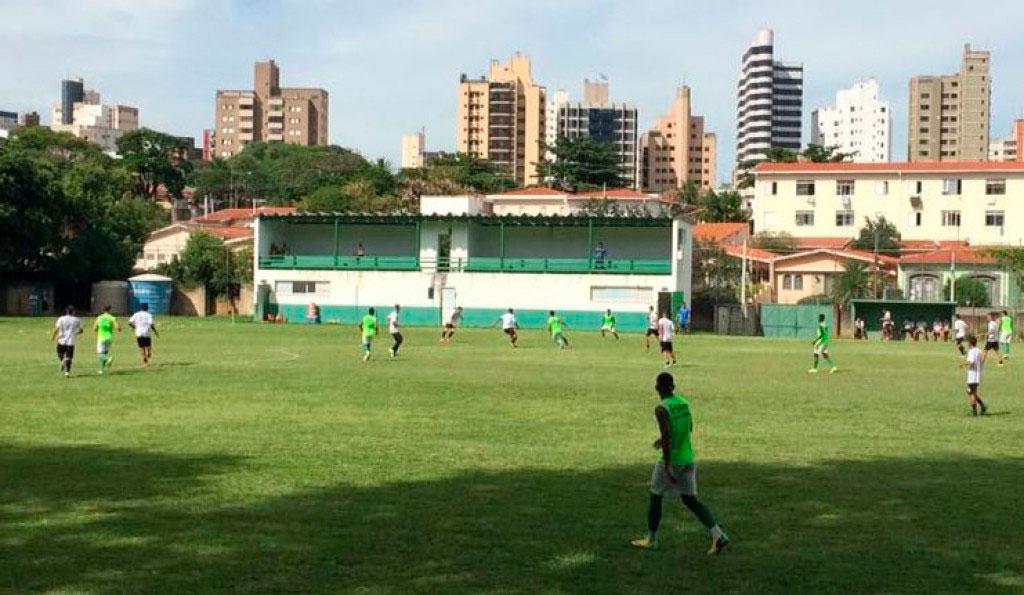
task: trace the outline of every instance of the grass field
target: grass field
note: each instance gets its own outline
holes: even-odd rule
[[[117,338],[113,373],[97,377],[92,333],[82,336],[73,379],[61,378],[48,336],[51,320],[0,319],[0,591],[195,593],[209,591],[412,593],[914,592],[919,593],[1024,593],[1024,348],[1008,367],[987,366],[982,391],[992,415],[972,419],[962,393],[964,375],[951,344],[836,343],[840,374],[808,376],[809,342],[699,336],[682,338],[677,380],[693,405],[701,495],[733,537],[732,547],[719,558],[707,558],[705,531],[676,500],[667,499],[659,552],[634,551],[627,543],[645,529],[647,492],[655,436],[653,380],[661,369],[656,353],[645,354],[638,334],[604,342],[595,332],[569,332],[574,349],[559,353],[540,332],[525,332],[519,352],[511,353],[498,330],[461,330],[452,346],[441,348],[435,330],[411,329],[401,358],[389,360],[382,340],[369,364],[362,364],[355,329],[335,327],[232,325],[224,320],[165,319],[155,346],[155,365],[143,372],[129,334]]]

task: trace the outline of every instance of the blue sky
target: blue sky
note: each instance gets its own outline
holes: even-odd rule
[[[384,157],[397,164],[400,136],[425,127],[429,149],[454,149],[456,81],[460,73],[483,75],[491,58],[504,59],[518,49],[533,58],[534,77],[551,91],[564,87],[579,97],[582,78],[603,73],[610,79],[612,99],[637,104],[644,126],[667,107],[678,83],[692,86],[696,111],[720,137],[720,176],[727,177],[735,153],[735,90],[741,54],[759,27],[775,28],[777,58],[805,63],[805,142],[812,108],[831,103],[836,90],[873,75],[880,81],[883,96],[894,104],[894,159],[905,158],[907,84],[911,74],[955,72],[964,42],[993,51],[993,134],[1004,135],[1024,107],[1024,2],[1009,0],[982,1],[968,14],[961,13],[962,2],[932,0],[924,11],[918,3],[895,0],[801,0],[693,2],[689,0],[611,1],[600,0],[436,1],[290,0],[0,0],[5,24],[0,49],[6,63],[0,73],[0,110],[38,110],[46,121],[63,77],[79,75],[107,101],[139,106],[144,126],[195,137],[212,123],[213,96],[217,88],[250,88],[253,60],[275,58],[282,69],[282,85],[326,87],[331,97],[331,142],[356,149],[369,158]]]

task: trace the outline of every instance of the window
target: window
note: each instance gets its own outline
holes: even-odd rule
[[[881,196],[888,195],[889,189],[889,181],[875,181],[875,194]]]
[[[986,195],[992,196],[993,195],[1006,195],[1006,179],[988,179],[986,182]]]
[[[815,196],[815,182],[812,180],[797,180],[796,192],[797,196]]]
[[[910,299],[916,301],[939,301],[940,282],[938,276],[927,274],[919,274],[910,277]]]
[[[773,181],[772,183],[771,181],[771,194],[772,196],[776,196],[778,192],[778,182]]]
[[[792,290],[792,275],[785,274],[782,281],[783,289],[786,290]]]
[[[795,217],[795,224],[798,226],[814,226],[814,211],[797,211]]]
[[[908,181],[908,192],[912,195],[921,195],[923,191],[923,181]]]
[[[941,212],[942,226],[947,227],[960,227],[961,221],[961,216],[960,211],[945,210]]]
[[[1004,211],[986,211],[985,216],[985,225],[988,227],[1004,227],[1005,217]]]
[[[962,192],[962,179],[948,178],[943,180],[942,195],[960,195]]]
[[[800,274],[784,274],[782,280],[783,290],[803,290],[803,276]]]
[[[319,281],[277,281],[275,285],[275,290],[278,295],[325,295],[329,293],[329,282]]]
[[[835,219],[837,227],[848,227],[854,225],[854,211],[837,211],[836,214],[836,219]]]
[[[837,195],[842,196],[851,196],[854,194],[855,182],[854,180],[838,180],[836,183],[836,189]]]

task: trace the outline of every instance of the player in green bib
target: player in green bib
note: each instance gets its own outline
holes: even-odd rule
[[[98,316],[94,324],[93,330],[97,335],[97,351],[99,362],[99,368],[98,373],[101,375],[105,373],[113,363],[113,357],[110,352],[114,337],[114,332],[121,332],[121,325],[111,313],[111,306],[107,305],[104,309],[102,314]]]
[[[568,341],[563,332],[563,326],[568,329],[568,324],[563,321],[559,318],[554,310],[549,311],[548,328],[552,335],[552,339],[560,349],[565,349],[569,347]]]
[[[1011,343],[1014,335],[1013,324],[1013,317],[1009,315],[1008,311],[1004,309],[1000,320],[1000,338],[999,338],[1001,350],[999,365],[1002,366],[1005,360],[1010,358]]]
[[[831,357],[829,349],[830,345],[830,335],[824,314],[820,314],[818,318],[818,328],[816,337],[813,342],[813,366],[808,372],[815,375],[818,371],[819,359],[823,356],[831,366],[830,373],[836,373],[838,369],[834,361]]]
[[[616,320],[614,315],[609,308],[602,317],[601,336],[603,340],[606,336],[606,332],[610,332],[618,341],[619,336],[616,330]]]
[[[709,555],[719,554],[728,544],[729,539],[708,508],[697,498],[696,465],[691,436],[693,427],[692,415],[688,401],[675,392],[674,378],[668,373],[660,373],[657,378],[655,389],[661,399],[654,411],[661,435],[654,443],[654,447],[661,450],[662,455],[652,471],[648,512],[648,530],[645,536],[631,541],[633,546],[643,549],[657,549],[657,532],[661,521],[663,496],[668,492],[679,493],[683,503],[707,529],[712,539]]]
[[[369,308],[367,315],[364,316],[358,326],[361,332],[362,342],[362,346],[364,351],[363,360],[365,362],[369,360],[371,355],[371,349],[373,337],[377,334],[378,322],[375,316],[375,308]]]

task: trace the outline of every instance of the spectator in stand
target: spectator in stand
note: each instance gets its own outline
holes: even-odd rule
[[[902,340],[906,340],[914,338],[914,327],[913,323],[909,318],[905,318],[903,322],[902,329]]]
[[[941,338],[943,326],[940,320],[937,319],[933,321],[932,328],[932,337],[935,342],[939,342]]]
[[[355,248],[353,254],[356,258],[365,256],[365,250],[363,245],[360,241]]]
[[[919,341],[922,337],[926,343],[929,339],[928,332],[928,325],[926,321],[922,318],[920,318],[917,323],[914,333],[915,341]]]
[[[882,319],[882,341],[891,341],[893,338],[894,324],[892,318],[891,311],[885,309]]]
[[[605,268],[605,262],[608,256],[608,251],[602,241],[599,241],[595,247],[593,253],[593,257],[596,268]]]

